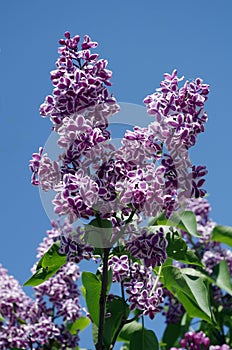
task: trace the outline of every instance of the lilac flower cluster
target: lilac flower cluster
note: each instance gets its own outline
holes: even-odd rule
[[[228,249],[224,248],[220,245],[216,245],[216,249],[214,245],[208,245],[207,250],[204,252],[202,260],[203,262],[206,266],[206,271],[210,273],[211,274],[213,273],[213,269],[220,261],[225,260],[227,263],[231,276],[232,276],[232,251]]]
[[[163,228],[161,228],[154,233],[150,233],[144,228],[141,233],[137,238],[134,234],[132,237],[126,244],[126,249],[130,252],[132,256],[138,259],[143,259],[144,264],[146,267],[150,267],[155,268],[154,267],[162,265],[165,261],[167,257],[166,250],[167,245],[167,241],[165,238]]]
[[[47,97],[40,110],[42,115],[50,117],[59,136],[58,144],[63,152],[57,160],[51,160],[46,154],[42,155],[42,148],[38,153],[34,153],[30,165],[32,173],[32,184],[41,185],[44,191],[52,189],[57,193],[53,201],[55,213],[67,216],[71,224],[80,218],[89,219],[97,214],[102,218],[111,219],[114,234],[123,229],[125,215],[137,222],[150,216],[154,216],[163,211],[169,216],[185,198],[205,196],[205,192],[202,188],[204,181],[203,177],[207,172],[204,167],[191,165],[188,156],[188,148],[195,143],[197,134],[203,131],[207,118],[203,108],[210,88],[198,78],[193,82],[186,82],[182,88],[178,88],[179,79],[175,70],[171,75],[166,74],[160,90],[144,100],[149,114],[155,115],[156,121],[144,128],[136,126],[133,131],[127,131],[118,150],[110,142],[110,134],[108,130],[108,117],[118,111],[118,105],[107,89],[112,73],[106,69],[107,61],[99,59],[97,54],[92,54],[90,50],[98,46],[86,35],[79,51],[80,36],[71,37],[67,31],[64,39],[59,40],[62,46],[58,51],[60,55],[56,63],[57,69],[51,72],[51,77],[54,87],[53,93]],[[164,147],[171,154],[164,154]]]
[[[147,267],[136,262],[133,263],[126,254],[121,256],[114,256],[109,259],[109,268],[111,268],[113,273],[113,277],[112,278],[113,282],[119,282],[123,284],[128,295],[128,301],[130,304],[130,310],[138,309],[142,311],[143,315],[148,315],[152,320],[159,311],[160,313],[161,307],[160,305],[163,301],[163,295],[162,288],[156,286],[156,279],[153,275],[151,267]]]
[[[8,275],[7,271],[0,266],[0,312],[1,316],[0,325],[0,349],[5,350],[13,348],[32,349],[40,349],[48,347],[52,344],[59,346],[60,349],[65,349],[70,346],[77,346],[79,339],[78,334],[72,336],[64,326],[55,322],[55,317],[53,306],[47,307],[44,299],[36,297],[36,300],[30,298],[24,293],[19,284],[13,277]],[[67,305],[63,305],[64,314],[67,315]],[[54,284],[55,290],[58,286]],[[71,311],[73,316],[75,311]],[[80,310],[78,310],[78,315],[80,315]]]
[[[208,349],[210,344],[210,339],[204,334],[205,333],[201,331],[196,333],[195,332],[191,332],[185,333],[184,339],[181,340],[180,343],[181,348],[176,348],[172,347],[170,350],[186,349],[187,350],[206,350]]]
[[[144,101],[147,107],[148,114],[155,116],[167,138],[167,143],[171,148],[175,143],[175,149],[179,143],[179,145],[183,144],[188,148],[192,146],[196,143],[196,138],[198,134],[204,131],[204,125],[207,120],[207,115],[204,110],[204,106],[209,92],[209,87],[207,84],[203,84],[202,79],[198,78],[194,81],[186,81],[183,87],[179,88],[178,84],[183,78],[178,78],[176,69],[174,70],[171,75],[166,73],[164,76],[165,79],[160,83],[160,88],[153,94],[146,97]]]
[[[79,291],[76,283],[80,275],[78,266],[73,262],[68,262],[52,277],[40,285],[34,288],[35,295],[35,299],[28,298],[16,280],[7,274],[7,271],[0,266],[0,312],[2,319],[0,322],[0,349],[5,350],[12,348],[28,348],[39,349],[46,348],[57,345],[60,349],[64,349],[77,346],[79,339],[78,333],[72,335],[65,326],[66,323],[73,322],[81,316],[81,307],[79,304]],[[39,246],[37,257],[42,257],[52,244],[59,239],[61,234],[65,235],[69,235],[73,230],[72,226],[66,222],[62,225],[57,222],[52,222],[52,229],[47,231],[47,235]],[[83,256],[79,256],[79,261],[81,260]],[[55,320],[63,320],[58,322]],[[31,269],[34,271],[35,267]]]
[[[41,106],[40,111],[41,115],[50,117],[54,124],[59,126],[62,122],[64,118],[81,111],[89,107],[93,107],[99,104],[108,104],[113,105],[117,109],[115,100],[106,87],[111,85],[110,80],[112,72],[106,69],[108,62],[103,59],[98,59],[99,54],[92,54],[90,49],[98,47],[97,42],[93,42],[89,36],[85,35],[84,40],[81,45],[81,50],[77,50],[80,42],[80,36],[77,35],[71,39],[70,32],[65,32],[65,39],[60,40],[61,47],[57,50],[60,55],[56,63],[57,69],[51,72],[51,79],[54,87],[53,94],[48,96],[45,101]]]
[[[160,305],[163,301],[163,292],[161,287],[156,287],[156,279],[153,277],[151,268],[147,268],[137,263],[133,263],[130,269],[130,280],[125,282],[124,285],[126,289],[127,294],[129,295],[128,300],[130,304],[130,310],[138,309],[143,311],[143,315],[148,315],[152,320],[157,313],[161,311],[161,307]]]
[[[230,346],[226,344],[220,345],[211,345],[210,347],[210,341],[209,337],[206,336],[203,331],[198,331],[200,332],[191,332],[185,333],[184,340],[183,338],[180,342],[180,348],[173,347],[169,350],[219,350],[230,350]]]

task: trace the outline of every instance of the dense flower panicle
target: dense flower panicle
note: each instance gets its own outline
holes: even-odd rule
[[[71,224],[80,218],[88,219],[98,212],[101,217],[112,220],[114,231],[121,228],[119,224],[120,219],[115,222],[114,217],[120,217],[120,212],[130,209],[144,219],[150,216],[155,216],[160,212],[165,211],[167,218],[182,205],[186,198],[204,196],[206,191],[201,188],[204,183],[203,177],[206,173],[205,167],[197,166],[191,166],[189,159],[186,145],[182,138],[174,137],[176,125],[173,121],[171,127],[163,118],[158,118],[158,122],[151,123],[147,128],[135,127],[133,131],[127,131],[122,140],[122,145],[118,150],[110,146],[110,133],[106,129],[108,125],[108,113],[101,102],[99,95],[99,101],[82,110],[78,108],[73,111],[68,110],[66,103],[63,111],[56,120],[52,117],[55,124],[55,130],[59,135],[58,145],[64,150],[57,161],[51,161],[46,154],[42,156],[42,152],[34,155],[30,165],[33,173],[32,180],[33,184],[40,184],[44,190],[54,189],[57,193],[53,201],[55,214],[67,216]],[[82,52],[77,51],[77,46],[80,40],[79,36],[72,38],[66,33],[66,39],[61,41],[64,46],[59,49],[61,56],[57,64],[58,69],[52,76],[52,80],[62,94],[62,99],[70,95],[70,77],[65,80],[63,75],[64,71],[69,74],[78,74],[78,80],[83,71],[89,71],[88,63],[83,64],[80,74],[78,66],[83,58],[91,63],[91,70],[95,65],[95,59],[90,58]],[[192,84],[187,85],[188,95],[183,98],[187,101],[185,106],[181,105],[184,112],[192,110],[191,104],[196,96],[190,99],[189,93],[206,96],[207,88],[198,81]],[[166,74],[167,86],[171,85],[175,86],[178,81],[175,71],[171,77]],[[99,71],[100,67],[97,71],[105,82],[106,75]],[[80,99],[85,95],[85,89],[80,89]],[[173,118],[175,108],[170,105],[170,112]],[[163,154],[163,145],[171,154]],[[177,94],[177,89],[172,88],[169,90]],[[113,109],[115,112],[116,104],[112,104]],[[73,60],[79,61],[73,66]],[[166,109],[165,116],[170,114]],[[88,90],[89,80],[86,84]],[[52,101],[49,96],[50,106]]]
[[[19,284],[18,281],[13,278],[13,276],[8,275],[8,271],[0,265],[0,315],[5,319],[6,319],[9,325],[13,326],[17,323],[19,319],[26,320],[28,319],[28,312],[33,304],[33,300],[26,295]]]
[[[180,343],[181,348],[175,348],[173,347],[169,350],[180,350],[184,349],[189,350],[207,350],[209,347],[210,343],[210,339],[205,335],[203,331],[199,331],[201,332],[191,332],[185,333],[184,339],[181,340]]]
[[[119,256],[112,256],[109,260],[109,267],[112,271],[113,275],[112,277],[112,281],[121,283],[122,282],[128,295],[128,299],[129,305],[131,310],[138,309],[142,311],[144,315],[148,315],[152,320],[157,313],[161,311],[161,304],[163,301],[163,295],[162,288],[158,287],[154,288],[155,282],[155,278],[153,275],[152,269],[150,266],[149,268],[136,262],[134,263],[129,259],[127,255]]]
[[[137,309],[142,310],[144,315],[149,315],[150,318],[153,319],[157,313],[161,311],[161,307],[160,305],[163,301],[163,295],[162,288],[158,287],[154,288],[155,284],[155,279],[152,273],[152,267],[148,268],[144,265],[141,265],[136,262],[135,263],[131,263],[129,271],[130,279],[124,283],[125,288],[128,295],[128,300],[130,303],[130,309],[132,310]]]
[[[75,263],[70,260],[67,264],[60,268],[56,274],[48,280],[44,282],[39,286],[34,288],[37,302],[46,314],[51,307],[47,305],[46,300],[50,302],[56,310],[57,316],[62,316],[64,320],[71,320],[73,321],[79,317],[81,308],[79,304],[79,292],[76,283],[79,277],[80,277],[79,268]],[[73,226],[69,224],[66,219],[63,224],[53,221],[51,230],[47,230],[47,235],[39,245],[37,257],[41,258],[44,254],[51,246],[55,242],[59,239],[63,243],[63,237],[67,237],[75,233]],[[81,250],[77,252],[77,257],[79,261],[85,258],[89,259],[92,248],[85,246],[82,241]],[[61,249],[64,249],[64,244],[61,243]],[[87,252],[84,257],[84,252],[85,247]],[[35,269],[35,265],[32,270],[32,273]]]
[[[82,115],[77,114],[72,117],[65,117],[61,126],[58,131],[60,137],[58,141],[58,145],[62,148],[69,150],[71,146],[76,152],[76,157],[80,156],[79,157],[91,148],[93,148],[96,144],[107,140],[110,138],[110,134],[107,130],[100,127],[101,125],[95,127],[94,122],[84,118]]]
[[[40,349],[44,345],[48,347],[53,340],[59,345],[61,349],[65,349],[70,346],[77,346],[79,339],[78,334],[72,336],[69,332],[63,325],[55,323],[54,318],[62,316],[64,320],[76,320],[80,315],[80,307],[78,301],[79,293],[74,283],[79,276],[78,268],[75,265],[74,267],[66,266],[66,271],[63,267],[63,278],[60,274],[49,280],[45,294],[41,293],[41,289],[35,289],[36,293],[36,300],[32,299],[26,296],[18,282],[13,277],[8,275],[7,271],[0,266],[0,312],[2,319],[0,323],[0,350],[6,350],[14,348],[32,349]],[[53,306],[46,304],[45,295],[49,296]],[[57,294],[57,290],[59,294],[59,300],[54,299]],[[54,314],[56,307],[58,313]],[[50,290],[48,284],[52,285]],[[62,299],[65,302],[62,304]]]
[[[51,278],[35,288],[36,297],[40,304],[40,305],[44,305],[46,311],[47,306],[44,302],[45,299],[48,298],[49,302],[53,304],[56,309],[57,316],[62,316],[66,320],[71,320],[73,321],[80,316],[79,293],[78,288],[76,284],[77,279],[80,277],[79,268],[75,263],[70,262],[61,268],[60,268],[56,275]]]
[[[117,106],[114,98],[109,92],[106,87],[111,85],[110,79],[113,73],[106,68],[108,63],[105,59],[98,59],[98,54],[92,54],[90,49],[98,46],[97,42],[92,42],[89,36],[85,36],[81,46],[81,50],[77,50],[80,40],[80,36],[71,37],[69,32],[65,32],[65,39],[60,40],[61,46],[58,51],[60,55],[56,63],[57,69],[51,72],[51,79],[54,87],[53,94],[48,96],[40,108],[41,115],[45,116],[49,116],[55,125],[59,125],[62,121],[64,117],[68,117],[73,114],[89,107],[94,107],[100,104],[111,105]]]
[[[166,250],[167,245],[167,241],[164,235],[164,231],[161,227],[159,230],[154,233],[150,233],[144,228],[141,233],[138,237],[134,237],[126,243],[126,248],[128,249],[132,256],[139,259],[143,259],[145,266],[154,268],[154,267],[162,265],[165,261],[167,257]]]
[[[162,123],[168,129],[172,131],[172,144],[174,141],[176,145],[180,142],[188,148],[194,145],[196,141],[196,136],[200,133],[204,131],[204,125],[207,120],[207,115],[204,110],[204,103],[206,102],[209,91],[209,87],[207,84],[203,84],[202,80],[199,78],[192,82],[186,81],[183,87],[179,88],[178,84],[183,78],[178,78],[176,69],[170,76],[167,72],[164,76],[164,80],[160,83],[161,87],[153,94],[145,98],[144,102],[147,107],[148,114],[155,116],[157,121]]]

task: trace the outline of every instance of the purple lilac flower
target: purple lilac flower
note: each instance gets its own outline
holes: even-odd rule
[[[155,277],[153,276],[153,272],[151,267],[147,267],[136,262],[133,263],[126,254],[121,256],[112,256],[109,260],[109,267],[112,271],[113,275],[112,277],[112,281],[122,283],[128,295],[128,299],[129,305],[131,310],[138,309],[142,311],[144,315],[148,315],[152,320],[157,313],[161,311],[161,305],[160,305],[163,301],[163,295],[162,288],[156,286],[157,282]],[[103,270],[100,266],[99,271]]]
[[[170,132],[166,132],[167,136],[167,143],[173,146],[173,144],[178,145],[178,143],[184,144],[188,148],[194,145],[196,141],[196,137],[199,133],[204,131],[204,125],[207,120],[207,115],[204,110],[204,103],[206,102],[209,91],[209,86],[203,83],[201,79],[199,78],[192,82],[186,81],[183,87],[179,88],[178,84],[183,78],[178,78],[176,69],[174,70],[170,76],[167,72],[164,76],[164,79],[161,83],[161,88],[157,89],[155,93],[145,98],[144,102],[147,107],[148,114],[155,116],[157,121],[163,123]]]
[[[101,125],[97,126],[94,126],[94,120],[87,120],[84,116],[80,115],[75,115],[71,117],[65,117],[61,126],[58,131],[59,136],[58,144],[60,147],[65,149],[65,153],[63,154],[61,158],[63,165],[63,171],[68,171],[70,166],[74,170],[81,166],[83,167],[82,162],[87,153],[93,148],[99,144],[104,143],[110,138],[110,133],[105,128],[101,128]]]
[[[215,346],[213,345],[209,347],[209,350],[231,350],[230,346],[226,344],[222,344],[224,345],[215,345]]]
[[[161,142],[158,138],[154,138],[154,136],[150,129],[146,128],[141,128],[137,126],[131,131],[127,130],[122,140],[122,146],[118,152],[118,156],[121,156],[125,162],[134,159],[136,160],[136,164],[141,164],[141,166],[144,166],[146,159],[160,159],[162,152],[162,147]]]
[[[106,69],[108,62],[103,59],[98,59],[98,54],[92,54],[90,49],[98,46],[97,42],[92,42],[89,36],[85,35],[81,46],[81,50],[77,50],[80,40],[79,34],[71,39],[70,32],[65,32],[65,39],[60,40],[61,46],[58,51],[60,55],[56,63],[57,69],[51,72],[51,79],[54,87],[53,94],[48,96],[45,101],[41,106],[40,111],[41,115],[45,116],[49,115],[54,124],[59,126],[64,118],[89,107],[94,107],[99,104],[106,104],[114,105],[116,110],[116,102],[113,96],[109,92],[106,87],[111,85],[110,80],[112,72]]]
[[[113,220],[116,214],[131,207],[138,215],[142,214],[144,219],[148,216],[156,216],[160,211],[165,211],[167,216],[170,216],[173,210],[177,210],[181,196],[203,196],[206,192],[200,188],[205,181],[201,178],[205,173],[203,167],[190,167],[186,157],[174,159],[170,154],[168,160],[162,160],[162,166],[157,166],[151,163],[161,157],[163,140],[154,135],[153,127],[143,128],[135,127],[133,132],[127,131],[122,141],[122,147],[117,151],[109,146],[108,159],[101,160],[102,149],[109,138],[109,133],[106,129],[106,124],[95,124],[95,116],[88,111],[82,114],[72,114],[64,115],[56,130],[60,136],[58,144],[66,150],[59,158],[59,162],[51,162],[47,156],[38,155],[35,162],[31,161],[31,167],[34,174],[33,178],[38,175],[37,185],[39,182],[45,190],[53,188],[57,193],[53,203],[56,214],[68,216],[71,223],[81,217],[87,219],[92,216],[97,210],[101,216]],[[77,45],[76,40],[68,39],[67,45]],[[183,163],[188,172],[183,173]],[[161,136],[168,137],[165,131]]]
[[[48,280],[44,282],[40,285],[34,288],[36,297],[37,303],[44,312],[49,314],[51,308],[46,301],[47,300],[51,303],[56,311],[56,317],[63,317],[64,320],[73,321],[79,317],[81,308],[79,304],[79,291],[76,282],[80,276],[79,267],[73,262],[69,262],[59,269],[57,273]],[[47,231],[47,238],[39,245],[38,252],[38,257],[44,254],[57,239],[69,235],[73,232],[73,227],[66,220],[62,225],[57,222],[52,223],[53,229]],[[32,270],[34,273],[35,265]],[[79,260],[81,260],[81,256]]]
[[[121,282],[125,280],[125,279],[129,277],[130,263],[127,255],[123,255],[119,257],[118,256],[114,256],[109,259],[108,264],[109,268],[111,268],[113,273],[112,280],[114,282]]]
[[[47,155],[47,154],[42,155],[42,151],[44,150],[40,146],[39,153],[34,153],[32,156],[32,160],[30,160],[30,168],[32,172],[32,176],[31,180],[32,184],[37,186],[40,185],[44,191],[47,191],[54,188],[54,186],[58,184],[61,178],[59,163],[55,161],[52,161]]]
[[[130,265],[129,273],[130,277],[128,281],[124,282],[124,285],[126,289],[126,293],[129,295],[128,300],[130,304],[130,309],[132,310],[137,309],[142,310],[144,315],[149,315],[150,318],[153,319],[157,313],[161,311],[161,307],[160,305],[163,301],[163,295],[162,288],[158,287],[154,288],[155,283],[155,279],[153,276],[151,267],[149,268],[136,262]]]
[[[41,316],[38,320],[38,322],[33,325],[28,327],[29,328],[30,340],[32,343],[37,342],[41,345],[47,345],[51,339],[54,339],[61,334],[58,326],[53,323],[52,318],[52,317]]]
[[[208,248],[203,255],[202,261],[206,266],[206,271],[207,271],[211,274],[213,273],[213,269],[220,261],[224,260],[226,261],[231,275],[232,275],[232,251],[228,249],[223,248],[220,246],[218,246],[216,250],[209,247]]]
[[[126,247],[130,252],[132,256],[139,259],[143,259],[145,266],[155,268],[153,267],[159,266],[163,264],[167,257],[166,251],[167,243],[166,238],[165,240],[164,232],[162,228],[154,233],[150,233],[145,229],[142,230],[141,234],[137,237],[130,240],[126,243]]]
[[[114,226],[113,230],[118,229],[123,211],[130,209],[137,221],[142,217],[155,216],[164,210],[168,217],[178,208],[182,197],[202,196],[206,193],[202,188],[206,171],[204,167],[190,166],[187,149],[195,143],[195,136],[202,131],[207,118],[203,108],[209,88],[199,78],[192,82],[186,82],[182,88],[177,87],[180,80],[175,70],[171,75],[167,74],[158,91],[144,100],[149,113],[156,116],[156,122],[152,122],[147,128],[135,127],[133,131],[127,131],[123,139],[121,148],[117,150],[109,145],[108,117],[118,110],[116,100],[108,93],[107,86],[111,85],[110,80],[112,73],[106,69],[107,61],[98,59],[98,55],[90,53],[90,48],[96,48],[97,44],[86,35],[79,51],[80,36],[71,37],[69,32],[65,32],[65,39],[60,39],[59,57],[56,63],[57,69],[51,72],[51,77],[54,87],[53,94],[47,97],[40,110],[42,115],[49,116],[54,124],[54,129],[60,136],[58,144],[64,151],[55,162],[41,152],[33,155],[30,166],[33,173],[32,182],[36,185],[40,184],[44,190],[54,189],[57,193],[53,201],[55,213],[67,216],[71,224],[79,218],[88,219],[98,213],[101,217],[110,219]],[[162,158],[164,144],[169,154],[169,160],[160,165],[155,163]],[[170,170],[171,166],[175,171]]]
[[[59,252],[67,257],[67,261],[72,262],[78,263],[82,260],[84,259],[89,260],[92,258],[93,247],[85,243],[84,230],[79,227],[74,230],[76,231],[68,232],[69,233],[62,232],[60,236],[60,247]]]
[[[1,288],[0,309],[0,313],[2,317],[8,319],[9,324],[14,325],[20,319],[27,320],[28,316],[28,312],[33,304],[33,300],[26,296],[18,282],[13,277],[8,275],[7,271],[0,264],[0,282]]]
[[[98,185],[89,176],[85,175],[82,169],[80,169],[74,175],[70,174],[65,174],[63,179],[63,183],[57,188],[58,193],[53,201],[55,207],[54,212],[60,215],[69,215],[70,224],[81,217],[87,219],[91,216],[94,216],[93,206],[97,201],[98,189]]]
[[[53,306],[46,304],[45,299],[45,295],[40,294],[36,291],[37,296],[35,300],[26,296],[18,282],[13,277],[8,275],[7,271],[0,266],[0,313],[2,317],[0,324],[0,350],[6,350],[12,348],[21,348],[26,349],[31,348],[40,350],[43,345],[50,346],[52,339],[59,344],[62,350],[72,346],[77,346],[79,339],[78,334],[72,335],[61,324],[55,323],[55,317],[62,316],[64,320],[75,320],[80,314],[80,307],[78,303],[78,297],[79,293],[75,286],[75,280],[79,275],[78,271],[75,273],[76,267],[72,268],[68,267],[63,271],[64,275],[62,281],[61,276],[50,281],[50,290],[48,294],[52,303],[52,295],[53,291],[58,289],[60,293],[59,299],[60,305],[57,309],[57,314],[54,314],[54,306],[59,304],[57,299]],[[62,306],[62,300],[65,300]]]
[[[193,211],[196,216],[198,234],[202,235],[201,236],[199,240],[202,243],[209,241],[211,232],[216,225],[216,223],[209,217],[211,209],[209,202],[204,198],[196,198],[198,199],[190,198],[186,204],[186,210],[190,210]]]
[[[186,209],[193,211],[196,216],[197,226],[197,231],[201,236],[196,244],[202,257],[202,261],[206,267],[206,271],[212,275],[214,267],[223,260],[226,260],[231,276],[232,274],[232,254],[231,250],[222,247],[221,243],[210,241],[210,236],[212,231],[216,224],[209,216],[211,208],[208,202],[205,198],[197,198],[195,199],[191,198],[187,204]]]
[[[176,348],[172,347],[170,350],[186,349],[187,350],[207,350],[210,344],[210,339],[205,335],[203,331],[202,331],[195,333],[196,332],[191,332],[185,333],[184,339],[181,340],[180,343],[181,348]]]
[[[129,171],[125,180],[117,183],[115,187],[118,194],[118,200],[126,206],[133,206],[137,213],[142,213],[144,219],[149,216],[156,216],[160,212],[168,208],[173,199],[173,194],[169,193],[169,194],[166,193],[165,184],[165,168],[162,166],[157,167],[153,164],[148,164],[142,169],[138,167],[136,170]]]
[[[163,315],[165,316],[166,320],[165,320],[167,324],[172,323],[178,323],[185,312],[185,310],[182,304],[180,303],[179,303],[178,299],[174,297],[170,291],[165,288],[163,288],[163,294],[165,299],[164,308],[162,312]]]

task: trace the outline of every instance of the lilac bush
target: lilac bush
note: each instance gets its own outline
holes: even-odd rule
[[[80,35],[72,36],[66,31],[65,38],[60,40],[56,69],[51,72],[53,90],[40,107],[42,117],[50,117],[53,127],[53,132],[57,134],[58,159],[53,159],[40,147],[30,160],[31,182],[45,191],[54,191],[53,207],[61,222],[52,222],[52,227],[38,249],[38,261],[32,269],[33,276],[24,284],[34,286],[35,298],[28,298],[17,283],[2,270],[3,279],[0,330],[2,334],[2,350],[10,347],[34,349],[78,349],[80,333],[91,321],[93,332],[93,343],[97,350],[112,350],[117,341],[123,341],[123,350],[189,349],[230,349],[232,342],[230,328],[232,327],[231,308],[232,289],[231,285],[232,253],[225,245],[232,245],[232,228],[217,225],[210,217],[210,207],[203,187],[207,170],[204,165],[191,165],[189,149],[196,144],[198,135],[204,132],[208,117],[204,107],[209,95],[209,86],[199,78],[187,82],[174,71],[170,74],[165,73],[158,89],[143,100],[151,122],[145,127],[138,126],[126,131],[118,148],[114,144],[109,128],[110,121],[119,110],[120,106],[110,91],[112,72],[107,69],[108,62],[91,51],[99,45],[86,35],[81,43]],[[83,295],[86,303],[87,315],[83,315],[77,281],[80,277],[78,264],[84,259],[96,261],[96,274],[84,270],[81,275]],[[147,330],[144,323],[146,316],[152,319],[159,313],[163,314],[166,327],[159,345],[154,330]],[[121,295],[111,292],[111,283],[120,285]]]

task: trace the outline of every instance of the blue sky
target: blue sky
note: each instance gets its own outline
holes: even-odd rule
[[[41,203],[38,190],[30,185],[30,175],[28,164],[31,154],[44,144],[50,133],[51,124],[49,119],[42,119],[39,115],[39,106],[52,88],[49,78],[49,72],[53,69],[57,54],[57,43],[67,29],[73,34],[87,34],[100,43],[97,52],[109,61],[109,67],[113,72],[113,85],[111,90],[119,101],[141,104],[146,95],[152,93],[159,84],[164,72],[170,72],[175,68],[188,79],[202,77],[211,87],[210,97],[206,107],[209,117],[205,133],[200,135],[197,145],[191,154],[193,163],[207,165],[209,172],[206,185],[212,207],[212,216],[219,224],[232,225],[231,206],[232,189],[231,184],[232,162],[231,130],[232,126],[231,98],[232,26],[232,4],[231,0],[213,1],[196,0],[192,2],[184,0],[148,1],[86,1],[70,0],[66,2],[59,0],[22,1],[8,0],[1,3],[0,24],[1,30],[0,45],[1,92],[0,97],[1,133],[0,141],[1,176],[1,227],[0,262],[22,283],[28,278],[30,267],[34,264],[36,248],[50,225]]]

